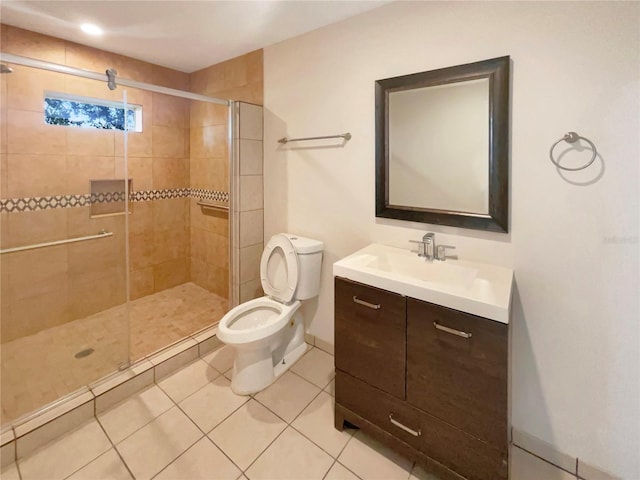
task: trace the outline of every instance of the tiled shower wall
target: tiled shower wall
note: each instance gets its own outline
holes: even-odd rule
[[[229,164],[226,139],[228,135],[228,108],[192,101],[191,110],[191,185],[196,189],[201,184],[210,184],[216,189],[227,189],[229,184]],[[220,295],[228,296],[229,262],[220,261],[229,258],[229,223],[225,221],[227,214],[201,208],[196,204],[197,200],[191,198],[191,274],[194,282]],[[262,64],[262,49],[195,72],[191,76],[191,88],[193,92],[221,98],[227,98],[261,105],[263,101]],[[260,142],[259,159],[255,160],[254,174],[259,175],[259,181],[245,187],[246,194],[251,186],[251,194],[259,214],[260,238],[255,243],[262,252],[262,151]],[[252,262],[246,269],[248,277],[259,278],[259,263]],[[260,140],[262,137],[262,129],[260,124]],[[242,202],[242,190],[238,194]]]
[[[2,343],[121,304],[125,299],[124,215],[90,219],[87,206],[19,212],[2,212],[2,248],[92,234],[104,229],[115,233],[109,238],[6,255],[2,259]],[[110,92],[104,83],[18,66],[12,74],[0,77],[2,92],[0,140],[1,176],[0,197],[13,198],[89,193],[89,179],[123,178],[123,132],[84,129],[46,125],[43,119],[43,90],[47,90],[121,101],[122,89]],[[227,108],[128,88],[128,102],[143,105],[143,132],[128,134],[129,172],[134,192],[152,190],[174,191],[187,187],[228,192]],[[133,202],[130,220],[130,264],[132,300],[191,280],[220,295],[228,295],[228,215],[213,214],[196,206],[196,200],[183,195],[172,198]],[[114,66],[120,77],[189,91],[190,77],[198,93],[262,102],[262,53],[257,51],[189,75],[147,63],[12,27],[2,25],[2,51],[95,71]]]

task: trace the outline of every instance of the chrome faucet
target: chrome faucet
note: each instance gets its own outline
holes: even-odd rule
[[[437,260],[442,261],[446,261],[446,248],[454,248],[456,247],[441,245],[436,246],[435,239],[435,233],[429,232],[424,235],[421,241],[413,240],[409,241],[413,243],[418,243],[418,256],[424,258],[429,261]]]
[[[435,239],[435,233],[427,233],[423,236],[422,241],[424,245],[425,255],[426,260],[432,261],[435,257],[436,248]]]

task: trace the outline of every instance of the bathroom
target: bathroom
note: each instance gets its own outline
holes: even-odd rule
[[[324,244],[320,295],[302,305],[308,340],[330,353],[334,340],[333,263],[373,242],[407,249],[426,232],[435,232],[439,243],[455,246],[458,258],[512,268],[515,276],[511,310],[510,423],[515,430],[550,452],[533,452],[558,468],[557,478],[576,478],[576,470],[566,466],[572,458],[582,478],[615,478],[640,479],[638,456],[640,424],[638,266],[638,75],[639,11],[637,2],[471,2],[394,2],[260,49],[202,67],[211,76],[161,70],[140,81],[263,106],[263,191],[258,208],[264,223],[255,222],[257,242],[241,247],[257,261],[264,245],[274,234],[285,232],[319,240]],[[375,217],[375,80],[463,64],[507,55],[511,57],[510,166],[510,213],[508,234]],[[567,131],[576,131],[595,142],[601,157],[585,171],[562,174],[549,161],[549,147]],[[99,72],[115,67],[119,78],[135,78],[135,71],[148,71],[153,57],[138,56],[145,64],[119,65],[103,52],[73,66]],[[279,138],[338,134],[350,131],[352,139],[322,148],[278,144]],[[32,57],[47,54],[48,44],[36,41],[17,54]],[[205,185],[174,183],[159,188],[225,190],[211,182]],[[152,177],[145,186],[140,174],[133,172],[133,191],[155,189]],[[94,88],[87,80],[84,96],[93,98],[106,92],[104,84]],[[197,215],[205,216],[201,207],[189,205],[190,234]],[[110,217],[114,233],[124,228],[123,216]],[[235,85],[217,84],[221,69]],[[130,104],[146,105],[127,87]],[[206,219],[228,221],[224,215],[207,211]],[[37,88],[65,92],[66,83]],[[129,228],[141,210],[134,201]],[[127,355],[119,355],[109,367],[114,371]],[[145,157],[128,154],[145,169]],[[257,272],[246,287],[259,285]],[[226,110],[216,124],[227,125]],[[239,282],[229,281],[224,296]],[[222,246],[220,257],[232,256]],[[111,98],[122,98],[122,87]],[[129,240],[130,257],[136,245]],[[192,151],[197,140],[189,138]]]

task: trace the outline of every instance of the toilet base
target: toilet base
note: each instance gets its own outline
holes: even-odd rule
[[[242,346],[235,346],[236,353],[232,372],[231,390],[235,393],[241,395],[248,395],[256,393],[270,386],[275,380],[289,369],[307,350],[307,345],[304,341],[304,325],[301,314],[295,313],[290,326],[284,327],[288,330],[280,333],[275,337],[281,339],[276,346],[273,341],[265,340]]]

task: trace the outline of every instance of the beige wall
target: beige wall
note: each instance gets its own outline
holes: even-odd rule
[[[514,267],[516,284],[512,321],[512,425],[588,463],[629,480],[640,479],[639,300],[639,126],[640,3],[633,2],[396,2],[265,49],[265,237],[284,230],[326,242],[320,297],[304,307],[312,334],[331,342],[334,333],[332,263],[374,241],[409,249],[408,240],[420,238],[426,231],[434,231],[438,242],[456,246],[460,258]],[[512,57],[511,228],[509,235],[375,218],[374,202],[374,80],[504,56]],[[601,158],[583,172],[559,174],[547,158],[550,145],[571,129],[595,142]],[[354,137],[342,148],[282,148],[276,143],[280,137],[324,135],[350,131]],[[589,152],[583,151],[569,161],[576,162]]]

